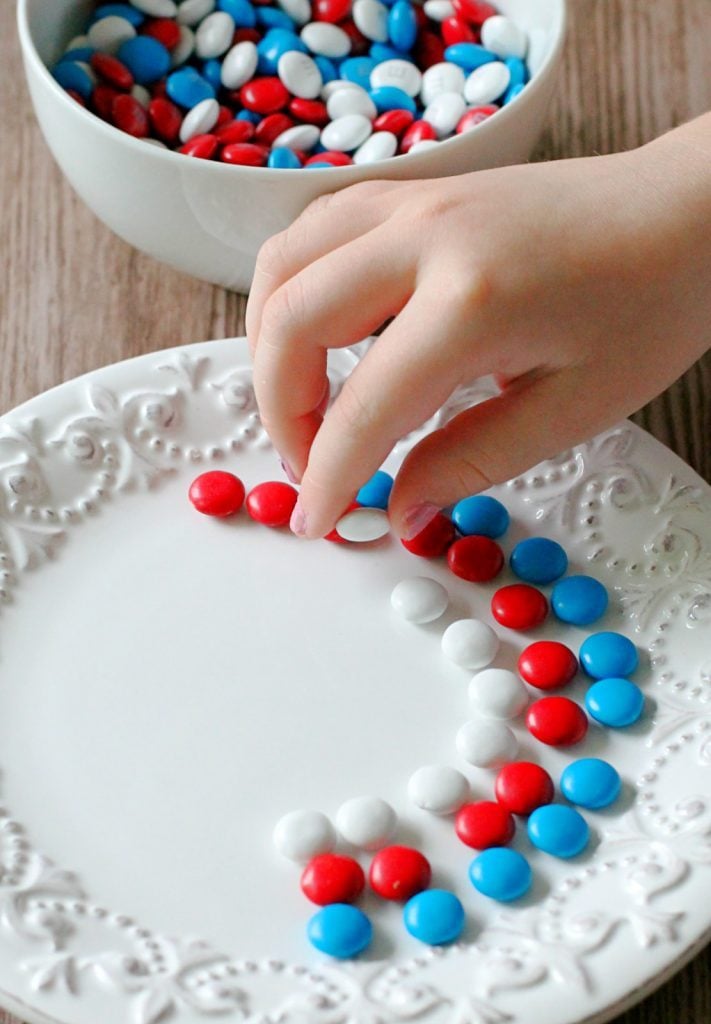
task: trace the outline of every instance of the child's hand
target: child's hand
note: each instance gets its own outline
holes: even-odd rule
[[[398,476],[389,507],[395,530],[410,537],[422,529],[433,510],[510,477],[615,423],[664,389],[708,347],[711,337],[711,127],[707,116],[633,153],[503,169],[432,181],[363,183],[316,202],[285,232],[266,243],[259,258],[247,314],[247,329],[254,356],[256,392],[262,418],[275,446],[303,486],[291,527],[310,538],[326,534],[358,489],[380,465],[398,439],[434,413],[458,385],[493,372],[503,387],[502,396],[465,412],[415,446]],[[390,316],[393,320],[351,376],[324,419],[327,349],[350,345],[375,330]]]

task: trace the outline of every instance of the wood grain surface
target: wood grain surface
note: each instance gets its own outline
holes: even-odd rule
[[[181,343],[243,334],[244,297],[187,278],[138,253],[110,233],[75,196],[54,165],[35,124],[22,76],[11,0],[2,0],[0,7],[0,66],[4,71],[3,137],[0,149],[0,233],[3,268],[0,277],[0,413],[57,383],[107,363]],[[570,0],[571,22],[560,88],[535,158],[543,160],[610,152],[635,146],[711,107],[711,0]],[[711,352],[681,379],[635,418],[711,481]],[[711,954],[708,948],[659,992],[618,1019],[615,1024],[711,1024]],[[0,1011],[0,1024],[18,1024],[17,1019]]]

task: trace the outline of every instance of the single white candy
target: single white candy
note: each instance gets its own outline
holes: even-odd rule
[[[437,581],[428,577],[417,576],[402,580],[396,585],[391,594],[391,605],[398,614],[407,621],[418,624],[428,623],[437,619],[444,613],[449,603],[449,595],[445,587]]]
[[[528,46],[528,38],[525,32],[512,20],[502,15],[496,15],[489,18],[483,23],[481,31],[481,40],[484,47],[503,59],[510,57],[524,59]]]
[[[358,84],[348,80],[342,79],[334,79],[324,84],[321,93],[321,97],[326,103],[334,93],[339,91],[348,89],[365,91]]]
[[[377,110],[373,101],[366,91],[357,85],[353,89],[340,89],[333,92],[327,100],[327,113],[332,120],[352,114],[359,114],[371,121],[377,116]]]
[[[202,20],[214,11],[216,5],[215,0],[185,0],[178,6],[177,19],[178,23],[182,25],[191,26],[199,24]]]
[[[385,537],[390,532],[390,523],[387,513],[383,509],[362,507],[354,509],[341,517],[336,524],[336,531],[341,538],[347,541],[359,543],[371,542]]]
[[[469,763],[481,768],[499,767],[515,759],[518,751],[518,742],[513,732],[504,723],[488,720],[473,720],[464,724],[459,730],[456,737],[457,752]]]
[[[455,813],[470,797],[470,787],[467,778],[459,771],[448,766],[434,765],[421,767],[411,776],[408,786],[408,793],[411,800],[418,807],[436,814],[444,815]]]
[[[471,706],[478,713],[489,718],[500,719],[514,719],[523,712],[529,703],[528,691],[517,675],[509,670],[494,668],[490,668],[476,674],[470,682],[468,693]]]
[[[167,145],[160,140],[146,137],[141,139],[141,141],[150,145],[155,148],[159,148],[168,149]]]
[[[83,48],[91,44],[87,35],[77,35],[71,39],[65,48],[65,54],[74,49]]]
[[[171,18],[175,16],[177,12],[177,6],[174,0],[130,0],[132,6],[150,17],[161,18]]]
[[[302,26],[309,22],[312,14],[310,0],[277,0],[279,8],[290,17],[297,25]]]
[[[438,140],[430,139],[422,139],[411,146],[407,154],[413,154],[431,149],[438,146],[440,144]]]
[[[511,77],[510,70],[505,63],[498,61],[483,65],[471,72],[465,83],[464,96],[467,103],[476,106],[491,104],[500,98],[509,86]]]
[[[303,27],[300,34],[302,40],[313,53],[329,58],[339,59],[346,56],[351,51],[351,40],[347,33],[336,25],[324,22],[311,22]]]
[[[135,83],[131,89],[131,94],[136,101],[145,109],[147,109],[151,101],[151,95],[148,89],[142,85]]]
[[[475,619],[462,619],[454,622],[445,630],[441,642],[443,652],[449,660],[464,668],[474,670],[481,669],[489,665],[496,655],[499,647],[498,635],[487,624]]]
[[[411,97],[415,97],[420,91],[422,80],[422,72],[411,62],[399,59],[391,59],[378,64],[371,73],[370,82],[372,88],[387,86],[397,87]]]
[[[306,862],[318,854],[329,852],[335,846],[337,838],[334,827],[326,815],[318,811],[298,810],[287,814],[278,821],[273,834],[273,841],[278,851],[287,858],[299,862]]]
[[[290,50],[282,54],[278,61],[277,69],[279,78],[290,93],[295,96],[306,99],[314,99],[319,96],[323,83],[322,74],[314,60],[306,54],[294,50]]]
[[[388,8],[377,0],[355,0],[352,10],[353,21],[360,32],[371,41],[385,43],[388,39]]]
[[[122,43],[136,37],[136,31],[134,27],[127,19],[117,16],[107,16],[93,23],[88,31],[88,44],[102,52],[113,55],[117,52]]]
[[[425,0],[424,6],[424,11],[427,17],[433,21],[442,22],[448,18],[455,15],[455,10],[451,0]]]
[[[185,25],[180,25],[180,39],[174,48],[171,53],[171,67],[176,68],[185,63],[191,56],[195,49],[195,35],[192,29]]]
[[[206,98],[195,105],[184,117],[179,132],[181,142],[186,143],[196,135],[209,133],[218,120],[220,107],[218,101],[212,98]]]
[[[356,165],[363,165],[377,162],[394,156],[398,146],[398,139],[392,132],[384,131],[379,131],[373,133],[354,153],[353,160]]]
[[[445,138],[452,134],[459,120],[466,109],[466,104],[463,96],[458,92],[444,92],[435,97],[426,107],[421,118],[430,124],[435,130],[439,139]]]
[[[393,835],[397,824],[397,817],[392,807],[379,797],[361,797],[349,800],[340,807],[336,816],[336,825],[342,837],[352,845],[365,850],[375,850],[385,845]]]
[[[463,92],[465,81],[465,74],[461,67],[451,62],[440,62],[427,69],[422,75],[421,96],[422,103],[426,106],[442,93],[451,92]]]
[[[328,150],[347,152],[354,150],[364,142],[372,132],[371,120],[361,114],[349,114],[332,120],[321,132],[321,143]]]
[[[221,11],[215,11],[202,21],[196,31],[196,54],[203,59],[210,59],[218,57],[227,52],[231,45],[235,30],[235,21],[228,13]]]
[[[97,78],[96,74],[90,64],[84,61],[74,61],[74,63],[81,68],[90,79],[94,86],[97,84]]]
[[[221,70],[221,82],[224,87],[231,90],[237,89],[250,80],[253,76],[256,70],[258,62],[258,52],[255,44],[251,41],[246,40],[238,43],[230,49],[222,61]]]
[[[278,136],[271,145],[274,147],[283,147],[295,150],[300,150],[306,152],[312,149],[319,140],[320,134],[320,130],[316,126],[309,124],[300,124],[287,129]]]

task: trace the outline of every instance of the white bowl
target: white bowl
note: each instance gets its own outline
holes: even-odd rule
[[[46,70],[60,57],[69,39],[80,32],[92,5],[90,0],[18,0],[18,25],[28,83],[37,118],[52,153],[73,187],[98,217],[128,243],[189,275],[245,292],[251,283],[257,252],[266,238],[288,226],[315,197],[369,178],[409,179],[438,177],[521,162],[529,156],[539,136],[553,91],[560,61],[565,25],[565,0],[499,0],[498,7],[529,31],[532,39],[533,80],[515,101],[477,128],[421,153],[393,158],[372,165],[319,170],[282,170],[233,166],[188,157],[146,144],[108,125],[72,100]]]

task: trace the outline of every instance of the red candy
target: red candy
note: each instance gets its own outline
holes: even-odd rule
[[[448,566],[455,575],[463,579],[473,582],[486,582],[491,580],[499,574],[504,564],[504,555],[500,546],[493,540],[487,536],[470,535],[455,541],[448,550],[447,555]]]
[[[555,746],[570,746],[578,743],[585,738],[588,728],[588,719],[582,708],[575,702],[565,697],[556,696],[542,698],[531,704],[526,715],[526,724],[529,731],[535,738],[548,745]]]
[[[386,111],[378,116],[373,123],[373,127],[375,131],[388,131],[399,137],[414,121],[414,116],[410,111],[402,109],[394,109]]]
[[[436,64],[444,61],[444,44],[441,38],[433,32],[424,28],[420,33],[415,45],[414,52],[415,61],[420,68],[423,71]]]
[[[236,45],[241,42],[249,41],[255,43],[255,46],[261,39],[261,35],[256,29],[244,27],[236,30],[233,36],[232,46]]]
[[[102,118],[107,121],[111,121],[114,101],[121,93],[112,86],[100,83],[95,86],[92,93],[90,102],[93,110]]]
[[[219,106],[218,115],[213,131],[218,128],[222,127],[233,121],[234,115],[231,109],[226,106],[222,105]]]
[[[427,121],[421,120],[413,122],[403,135],[400,144],[400,152],[404,154],[408,152],[413,145],[420,141],[436,139],[436,131]]]
[[[279,78],[275,77],[260,77],[246,83],[239,91],[240,100],[243,106],[247,109],[264,115],[274,113],[282,109],[289,101],[289,93]]]
[[[246,498],[246,509],[251,518],[258,522],[271,527],[280,527],[288,524],[299,493],[290,484],[280,481],[272,481],[258,484],[249,493]]]
[[[330,853],[316,855],[308,864],[301,875],[301,888],[305,896],[314,903],[322,906],[334,903],[350,903],[356,900],[365,887],[365,875],[359,863],[351,857]]]
[[[483,0],[452,0],[454,8],[458,15],[462,18],[475,26],[480,27],[488,18],[496,15],[499,13],[495,7]]]
[[[557,641],[543,640],[527,646],[518,658],[518,671],[525,682],[541,690],[555,689],[567,685],[574,677],[578,670],[578,662],[574,653],[565,645]]]
[[[86,107],[86,103],[83,97],[79,93],[72,89],[67,89],[67,94],[76,102],[81,106],[85,108]]]
[[[554,786],[551,776],[541,767],[534,763],[520,761],[505,765],[498,774],[495,783],[495,794],[500,805],[513,814],[530,815],[537,807],[550,803],[554,796]]]
[[[226,163],[236,165],[262,166],[266,163],[268,152],[266,147],[250,143],[235,143],[226,146],[221,152],[220,159]]]
[[[327,124],[329,119],[326,106],[324,103],[318,100],[311,100],[298,97],[294,97],[290,102],[288,106],[289,113],[302,122],[310,123],[322,128]]]
[[[333,166],[346,166],[352,164],[352,158],[344,153],[336,151],[326,151],[309,157],[306,161],[306,166],[312,163],[321,162],[329,163]]]
[[[478,33],[473,30],[468,24],[457,17],[453,16],[444,20],[441,25],[442,36],[446,46],[454,45],[463,42],[478,42],[479,38]]]
[[[506,845],[512,840],[515,833],[515,822],[510,812],[498,803],[491,801],[480,801],[464,805],[455,816],[455,831],[460,840],[466,845],[479,850]]]
[[[218,147],[218,141],[215,135],[211,134],[204,134],[195,136],[177,150],[181,153],[196,158],[205,159],[211,159],[215,153]]]
[[[129,94],[120,94],[113,99],[111,111],[111,118],[117,128],[137,138],[146,138],[149,134],[149,122],[147,113],[138,101]]]
[[[429,886],[431,875],[430,864],[420,852],[412,848],[403,846],[389,846],[378,851],[372,860],[369,875],[370,887],[384,899],[404,901]]]
[[[315,21],[323,21],[332,23],[336,23],[342,21],[350,14],[351,8],[351,0],[314,0],[312,7],[312,16]]]
[[[497,622],[506,627],[517,630],[528,630],[540,625],[545,619],[548,613],[548,603],[544,594],[534,587],[527,584],[512,584],[498,590],[492,597],[491,606],[492,613]]]
[[[183,115],[179,108],[169,100],[163,97],[157,97],[150,101],[148,109],[148,116],[154,131],[159,138],[168,143],[173,143],[178,140],[180,127],[183,119]]]
[[[353,21],[349,19],[339,26],[349,37],[351,41],[351,55],[356,56],[363,55],[369,48],[371,44],[369,40],[362,34]]]
[[[485,121],[500,109],[494,105],[485,105],[467,110],[462,116],[456,126],[456,133],[461,134],[474,128]]]
[[[223,471],[216,470],[206,472],[200,475],[192,482],[188,493],[189,499],[197,511],[207,515],[218,517],[225,517],[237,513],[243,505],[245,496],[245,489],[241,480],[233,474]]]
[[[455,536],[455,529],[450,519],[440,511],[421,532],[411,539],[402,539],[401,543],[408,551],[421,557],[430,558],[438,557],[445,553],[452,543]]]
[[[160,42],[170,51],[179,44],[181,38],[180,25],[174,20],[170,18],[157,18],[149,19],[141,28],[141,34],[148,35]]]
[[[93,70],[105,81],[119,90],[130,91],[134,83],[134,77],[128,68],[114,56],[100,52],[95,52],[90,58],[90,64]]]
[[[251,141],[254,135],[254,126],[251,122],[244,120],[233,120],[214,130],[214,133],[220,145],[228,145],[234,143]]]
[[[280,134],[294,126],[294,121],[287,115],[283,113],[275,113],[266,117],[256,126],[254,135],[255,141],[262,145],[271,146],[272,144]]]

